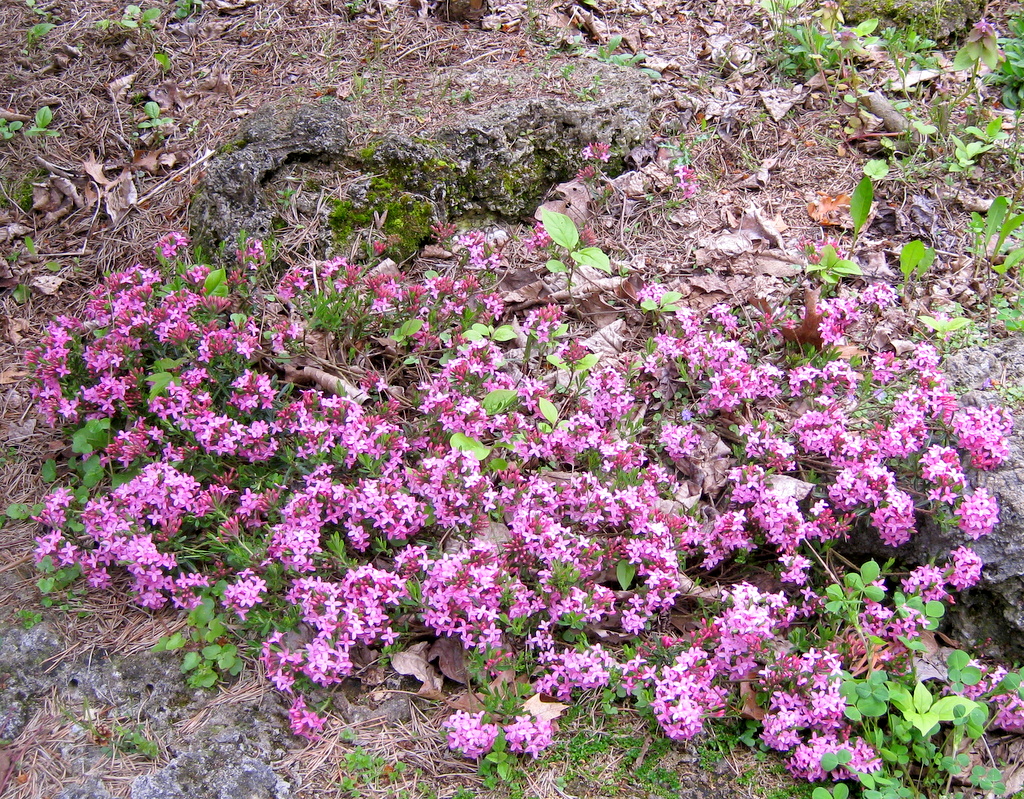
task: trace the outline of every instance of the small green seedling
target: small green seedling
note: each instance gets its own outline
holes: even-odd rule
[[[55,24],[48,22],[43,22],[33,26],[27,31],[26,38],[26,44],[27,50],[32,50],[45,38],[47,34],[55,28]]]
[[[0,136],[3,140],[8,141],[14,138],[18,131],[22,129],[23,125],[22,121],[12,121],[0,120]]]
[[[53,114],[49,106],[45,106],[36,111],[33,125],[24,131],[24,135],[30,137],[40,136],[40,135],[52,137],[59,136],[59,131],[48,129],[53,120]]]
[[[162,129],[173,124],[175,119],[168,117],[161,117],[161,109],[159,104],[153,101],[146,103],[143,109],[146,119],[138,124],[138,128],[141,130],[151,129],[162,135]]]

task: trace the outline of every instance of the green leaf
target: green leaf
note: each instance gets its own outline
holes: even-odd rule
[[[992,202],[986,215],[985,240],[986,245],[995,237],[1002,224],[1009,206],[1009,202],[1005,196],[998,196]]]
[[[863,564],[860,570],[862,579],[864,584],[872,583],[879,578],[881,570],[877,562],[872,560]]]
[[[865,176],[858,184],[851,196],[850,205],[850,210],[855,232],[860,232],[869,215],[873,200],[873,185],[870,177]]]
[[[945,613],[945,607],[943,603],[937,600],[930,600],[925,605],[925,614],[932,619],[939,619],[943,617]]]
[[[159,372],[146,378],[146,382],[150,384],[150,388],[149,399],[151,400],[163,393],[166,388],[175,379],[173,374],[169,372]]]
[[[181,671],[185,673],[194,669],[200,665],[202,659],[199,653],[194,651],[192,651],[187,653],[183,659],[181,666]]]
[[[224,297],[228,296],[228,292],[226,282],[226,273],[225,269],[218,269],[210,272],[205,278],[203,292],[207,296],[213,296]]]
[[[558,420],[558,412],[554,404],[545,398],[540,398],[538,401],[538,407],[545,419],[553,426]]]
[[[486,446],[479,441],[469,437],[462,433],[457,432],[453,433],[450,441],[452,448],[470,455],[479,461],[484,460],[490,452],[491,448]]]
[[[166,53],[158,52],[159,53],[154,53],[153,58],[163,70],[167,71],[171,69],[171,59]]]
[[[80,454],[88,454],[106,447],[109,442],[109,433],[111,422],[109,418],[90,420],[72,435],[72,451]]]
[[[914,689],[913,696],[914,709],[920,714],[924,714],[932,707],[933,701],[933,696],[925,684],[919,681]]]
[[[55,460],[51,458],[44,462],[40,472],[41,479],[46,483],[52,483],[57,479],[56,466]]]
[[[47,128],[51,123],[53,119],[53,113],[49,106],[43,106],[42,108],[38,109],[35,115],[35,127],[41,129]]]
[[[406,320],[394,335],[394,338],[400,342],[416,334],[424,326],[424,320],[417,318]]]
[[[579,242],[579,232],[573,220],[564,214],[554,212],[542,207],[541,212],[541,220],[545,230],[551,238],[554,243],[571,251],[575,250]]]
[[[628,591],[632,584],[636,574],[637,569],[636,565],[625,560],[621,560],[617,565],[616,570],[616,576],[620,586],[623,591]]]
[[[503,325],[495,329],[491,337],[494,341],[501,342],[513,340],[517,338],[517,335],[514,329],[509,325]]]
[[[864,164],[863,169],[864,175],[874,180],[884,179],[887,176],[890,170],[888,162],[882,159],[873,159]]]
[[[581,250],[571,252],[570,255],[572,259],[578,263],[596,268],[607,273],[611,273],[610,259],[601,249],[594,247],[589,247]]]
[[[503,412],[513,405],[518,399],[519,395],[516,391],[509,389],[495,389],[488,393],[481,402],[482,407],[489,415],[493,415]]]
[[[546,267],[550,273],[563,273],[568,271],[568,269],[562,261],[555,259],[547,260]]]

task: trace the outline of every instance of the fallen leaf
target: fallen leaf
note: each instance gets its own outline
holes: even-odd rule
[[[366,402],[370,397],[359,388],[340,376],[333,375],[315,367],[304,366],[302,372],[321,388],[330,393],[348,398],[359,404]]]
[[[36,419],[29,419],[22,423],[13,423],[8,425],[6,429],[6,439],[8,444],[12,444],[20,442],[31,437],[35,431],[36,423]]]
[[[82,163],[84,171],[95,181],[102,187],[107,187],[113,182],[105,176],[103,165],[97,161],[94,155],[91,152]]]
[[[25,369],[13,368],[9,368],[0,372],[0,384],[10,384],[18,382],[28,376],[29,372]]]
[[[758,93],[767,111],[775,122],[780,122],[794,105],[803,101],[807,93],[803,86],[799,84],[791,88],[785,89],[779,88],[775,89],[761,90]]]
[[[626,321],[621,318],[606,326],[580,342],[592,352],[600,356],[609,356],[618,354],[623,348],[626,325]]]
[[[535,694],[524,702],[524,709],[539,720],[544,720],[553,721],[560,717],[569,706],[565,704],[557,702],[548,702],[543,700],[541,694]]]
[[[850,215],[850,196],[845,194],[830,196],[825,193],[818,192],[818,200],[807,203],[807,211],[812,220],[824,226],[831,226],[852,227],[852,221]]]
[[[199,84],[199,88],[201,91],[227,95],[229,98],[234,99],[235,93],[231,80],[230,73],[222,66],[217,66],[206,79]]]
[[[0,243],[6,243],[16,238],[24,237],[33,231],[30,227],[17,223],[11,223],[0,228]]]
[[[466,691],[454,700],[451,699],[447,700],[447,704],[454,709],[461,710],[471,713],[475,713],[485,709],[482,695],[471,691]]]
[[[392,656],[391,664],[395,671],[404,675],[412,676],[423,684],[421,692],[426,691],[440,694],[443,683],[443,679],[438,671],[427,661],[426,654],[430,646],[430,642],[421,642],[411,646],[407,649]]]
[[[175,110],[180,112],[187,108],[187,103],[185,99],[184,94],[176,83],[172,81],[164,81],[149,92],[150,99],[158,103],[162,110],[166,110],[170,111]]]
[[[756,692],[752,689],[750,681],[746,680],[740,680],[740,694],[743,699],[743,705],[741,711],[741,717],[760,721],[765,717],[766,713],[763,707],[758,706]]]
[[[24,319],[18,319],[10,317],[6,317],[5,332],[5,338],[11,344],[17,346],[23,339],[23,334],[27,332],[30,328],[30,323]]]
[[[65,280],[57,275],[40,275],[33,278],[30,282],[31,287],[40,293],[48,296],[56,293],[60,286]]]
[[[104,194],[107,214],[116,226],[124,219],[130,209],[135,206],[138,200],[138,194],[130,171],[126,167],[115,181],[111,183]]]
[[[437,245],[427,245],[421,250],[420,255],[422,258],[431,259],[450,259],[453,257],[451,252]]]
[[[738,229],[740,233],[744,234],[752,241],[766,241],[770,248],[781,250],[785,248],[781,236],[773,221],[766,218],[756,206],[750,205],[744,212],[739,222]]]
[[[785,475],[776,474],[769,477],[767,482],[771,492],[781,499],[787,499],[791,498],[797,501],[803,500],[814,489],[814,484],[807,482]]]
[[[115,80],[108,84],[108,90],[113,100],[117,102],[125,98],[134,81],[137,73],[131,73]]]
[[[445,636],[437,639],[430,647],[426,660],[431,661],[437,660],[440,671],[444,676],[453,681],[465,685],[469,684],[465,665],[464,656],[465,649],[459,641],[449,636]]]
[[[823,346],[823,341],[821,336],[820,327],[822,316],[817,310],[817,303],[821,288],[814,290],[805,290],[804,301],[805,309],[803,318],[799,326],[794,328],[788,327],[780,327],[779,331],[785,340],[800,346],[810,345],[819,351]]]

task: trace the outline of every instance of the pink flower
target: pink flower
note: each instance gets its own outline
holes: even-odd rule
[[[500,731],[497,725],[483,722],[484,712],[472,714],[465,711],[456,711],[441,725],[448,730],[448,745],[452,750],[461,752],[463,756],[469,759],[477,759],[490,751]]]
[[[958,526],[969,537],[975,540],[991,532],[999,520],[999,514],[997,500],[984,488],[977,488],[972,494],[964,497],[958,509]]]

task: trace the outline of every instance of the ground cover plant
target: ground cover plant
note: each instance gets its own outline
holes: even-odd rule
[[[672,739],[691,739],[713,718],[746,716],[761,744],[784,753],[793,775],[811,780],[858,778],[871,796],[910,796],[920,789],[910,769],[924,768],[931,781],[967,776],[971,759],[958,748],[993,724],[1012,731],[1024,726],[1019,675],[953,654],[938,694],[917,679],[914,655],[954,594],[978,581],[982,562],[967,546],[952,551],[947,561],[900,576],[872,561],[851,572],[830,555],[831,545],[863,525],[894,547],[912,538],[921,513],[976,540],[990,531],[999,515],[992,495],[968,484],[964,468],[991,469],[1003,460],[1012,420],[1003,408],[957,408],[932,345],[922,342],[904,355],[844,355],[847,329],[897,302],[897,292],[882,283],[803,306],[802,317],[769,308],[753,319],[716,306],[705,321],[688,309],[666,309],[664,287],[648,282],[635,295],[648,312],[649,336],[612,363],[570,337],[563,307],[542,305],[509,325],[499,298],[482,285],[498,259],[482,247],[471,248],[462,276],[428,273],[420,281],[339,258],[290,268],[266,295],[288,311],[270,316],[260,298],[270,270],[260,242],[244,242],[231,269],[192,261],[185,236],[173,232],[156,244],[161,267],[114,273],[95,290],[81,317],[59,317],[29,358],[39,381],[35,399],[48,421],[72,431],[72,479],[49,493],[33,516],[43,526],[35,556],[58,583],[79,575],[93,588],[106,588],[126,573],[134,600],[146,608],[178,607],[190,613],[191,628],[160,645],[185,651],[182,668],[199,687],[240,671],[239,647],[256,644],[271,683],[293,697],[292,730],[314,739],[331,705],[311,706],[308,695],[354,674],[379,652],[398,660],[418,640],[442,648],[468,699],[446,722],[450,746],[500,779],[509,777],[512,755],[537,757],[553,742],[560,708],[588,693],[642,710]],[[307,335],[325,323],[342,354],[373,337],[392,342],[377,368],[351,381],[298,380]],[[738,558],[762,565],[775,590],[742,581],[704,589],[721,566]],[[578,252],[579,235],[569,218],[548,211],[539,244]],[[664,614],[681,607],[687,624],[650,639]],[[987,765],[968,774],[979,787],[1000,777]]]
[[[999,21],[947,44],[794,3],[731,8],[726,23],[687,7],[634,35],[619,4],[572,13],[571,36],[533,15],[516,34],[502,6],[502,31],[420,23],[421,13],[371,3],[332,11],[313,36],[287,21],[324,12],[293,3],[183,3],[68,10],[68,3],[0,9],[24,33],[6,75],[9,108],[0,115],[5,272],[6,343],[44,339],[30,356],[38,408],[71,446],[38,451],[47,495],[14,495],[9,519],[34,524],[8,560],[38,563],[42,605],[19,608],[20,624],[79,617],[97,596],[130,597],[153,619],[187,617],[187,627],[160,640],[195,688],[231,685],[256,662],[289,699],[294,732],[314,740],[337,728],[333,691],[385,664],[414,677],[451,750],[492,787],[522,794],[521,774],[553,764],[587,715],[638,722],[653,754],[725,733],[735,745],[780,755],[792,776],[876,797],[998,792],[1008,767],[988,746],[996,733],[1022,731],[1018,672],[938,645],[941,611],[980,575],[970,543],[911,573],[901,563],[846,561],[838,544],[853,530],[902,543],[926,520],[972,540],[991,530],[999,510],[966,476],[1004,459],[1009,414],[960,408],[938,365],[944,352],[1019,330],[1020,197],[1008,180],[1019,160],[1020,15],[992,6]],[[534,234],[498,253],[492,231],[442,232],[438,245],[465,256],[394,268],[370,255],[390,255],[380,230],[366,233],[366,258],[315,258],[305,209],[322,199],[300,178],[283,184],[277,243],[242,242],[233,265],[193,253],[176,226],[200,168],[241,116],[267,96],[312,101],[342,96],[374,126],[421,134],[435,118],[489,107],[491,87],[446,76],[444,104],[434,107],[420,78],[465,45],[486,65],[534,57],[542,91],[585,100],[601,87],[569,88],[574,57],[590,57],[657,80],[654,148],[664,184],[629,192],[602,172],[601,141],[580,156],[596,210],[586,226],[542,211]],[[743,214],[751,196],[772,210],[782,239],[805,251],[804,271],[752,302],[728,293],[706,304],[687,281],[736,275],[699,249]],[[394,792],[410,771],[355,748],[345,756],[340,794]],[[622,281],[608,301],[629,326],[613,352],[592,339],[593,284]],[[554,287],[551,303],[519,308],[496,279],[525,266]],[[156,751],[133,719],[119,719],[117,753]],[[878,91],[895,97],[896,123],[864,105]],[[758,100],[776,93],[797,103],[783,112]],[[3,386],[27,376],[22,363],[1,370]],[[26,411],[13,392],[4,406],[5,421]],[[630,745],[629,763],[644,761],[647,744]],[[680,779],[669,772],[658,778],[671,796]],[[894,344],[866,338],[875,323]]]

